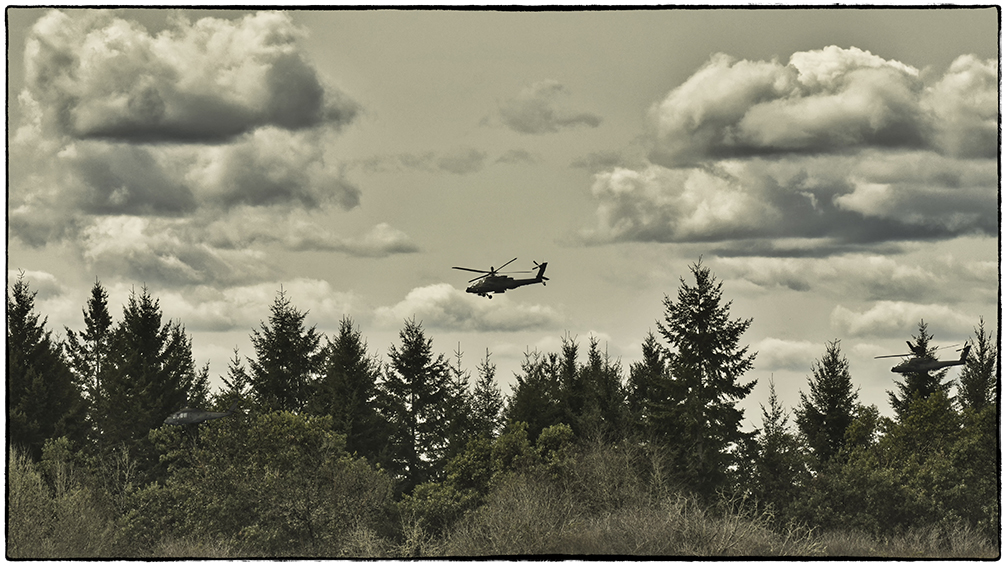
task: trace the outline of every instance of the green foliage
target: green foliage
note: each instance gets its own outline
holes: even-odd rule
[[[800,394],[800,403],[796,411],[796,421],[819,465],[826,463],[840,452],[845,442],[846,431],[853,419],[858,394],[853,388],[848,359],[841,353],[839,339],[826,344],[826,351],[824,356],[812,365],[813,377],[808,380],[810,391],[809,397],[802,392]]]
[[[305,328],[306,313],[296,309],[281,288],[274,301],[268,323],[262,322],[259,329],[253,330],[251,340],[257,357],[250,361],[250,384],[253,398],[258,408],[264,412],[281,410],[300,411],[304,408],[310,397],[322,360],[320,344],[321,337],[314,327]]]
[[[84,422],[86,406],[62,355],[62,349],[45,327],[47,319],[39,320],[40,315],[35,312],[34,300],[36,293],[31,291],[22,271],[7,296],[7,392],[9,435],[8,444],[22,446],[33,460],[39,459],[45,439],[66,435],[79,441],[83,439],[86,430]]]
[[[85,331],[77,333],[67,327],[65,348],[68,364],[74,375],[76,384],[84,394],[87,403],[90,434],[97,436],[96,425],[93,421],[93,415],[97,412],[92,405],[104,395],[102,385],[109,370],[108,360],[112,343],[113,322],[107,306],[107,293],[97,280],[91,290],[91,296],[83,312]]]
[[[630,365],[630,374],[627,390],[627,408],[629,412],[629,417],[638,435],[646,437],[652,428],[650,407],[659,402],[659,384],[666,379],[666,366],[663,350],[652,331],[647,333],[642,346],[642,360]]]
[[[656,384],[656,395],[648,407],[653,434],[669,448],[675,476],[679,482],[702,497],[709,498],[729,484],[728,473],[739,450],[753,435],[739,430],[744,411],[735,405],[752,391],[755,382],[741,384],[737,380],[752,367],[754,355],[747,355],[747,347],[738,347],[741,336],[751,324],[751,320],[729,319],[730,302],[722,303],[722,283],[717,282],[710,270],[699,263],[690,267],[696,282],[692,287],[682,279],[676,302],[669,297],[664,298],[665,313],[664,322],[658,324],[659,332],[671,347],[666,354],[668,374]]]
[[[161,313],[158,301],[144,288],[141,294],[132,293],[123,311],[123,319],[114,331],[108,364],[109,370],[102,386],[101,396],[95,399],[93,417],[98,429],[101,450],[106,452],[124,446],[138,462],[140,471],[148,480],[162,477],[164,470],[158,467],[157,455],[147,437],[148,431],[161,425],[164,419],[174,411],[186,405],[190,397],[196,400],[205,394],[205,374],[202,378],[196,372],[191,350],[191,340],[178,322],[161,323]]]
[[[524,354],[520,372],[515,375],[516,381],[504,412],[506,424],[511,427],[517,423],[525,423],[529,438],[534,441],[544,428],[563,421],[564,411],[561,399],[560,366],[558,354],[552,353],[546,355],[535,350]]]
[[[67,438],[61,437],[46,443],[42,461],[37,465],[33,464],[24,452],[14,446],[8,454],[8,503],[7,557],[17,559],[49,559],[92,558],[110,555],[113,525],[100,497],[89,486],[85,473],[78,469]]]
[[[980,319],[979,326],[974,329],[973,347],[960,374],[958,400],[962,408],[980,411],[990,405],[994,405],[996,401],[998,348],[990,331],[986,331],[983,319]]]
[[[472,436],[493,438],[498,435],[505,403],[501,390],[496,382],[496,365],[490,362],[490,353],[487,349],[485,357],[477,366],[478,377],[473,388],[471,402],[471,428]]]
[[[401,346],[392,345],[389,352],[391,362],[383,382],[385,416],[392,425],[391,450],[392,457],[388,467],[400,482],[404,492],[421,483],[438,477],[446,461],[444,457],[450,437],[450,419],[445,409],[453,400],[450,379],[450,369],[442,354],[433,357],[432,340],[425,336],[420,323],[410,319],[400,332]]]
[[[150,432],[173,472],[164,484],[152,484],[134,495],[134,506],[123,519],[125,536],[150,548],[163,538],[218,540],[251,555],[336,555],[345,536],[362,525],[380,532],[391,514],[391,482],[384,473],[373,470],[363,459],[353,458],[344,450],[344,437],[331,431],[332,418],[299,416],[288,412],[274,412],[252,416],[224,419],[198,429],[198,437],[191,438],[176,427],[165,427]]]
[[[347,316],[340,323],[339,332],[335,339],[328,342],[322,374],[308,408],[312,414],[329,415],[333,418],[334,430],[346,436],[347,451],[362,456],[375,463],[381,461],[390,431],[387,423],[377,412],[378,383],[381,369],[380,361],[368,354],[366,344],[359,330]],[[235,374],[239,377],[238,369],[234,369]]]
[[[783,525],[789,516],[789,510],[800,489],[811,479],[806,466],[806,459],[797,438],[787,429],[788,415],[779,402],[775,392],[774,382],[770,381],[769,407],[762,406],[762,427],[756,439],[756,452],[753,457],[751,478],[749,486],[751,496],[759,508],[773,512]]]

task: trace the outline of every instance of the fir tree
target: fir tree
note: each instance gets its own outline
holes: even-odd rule
[[[752,320],[730,320],[729,315],[730,302],[722,304],[722,286],[701,262],[689,267],[697,283],[691,287],[682,278],[676,301],[664,296],[665,319],[657,328],[669,345],[667,356],[668,377],[657,384],[658,395],[650,407],[655,434],[663,439],[670,452],[675,474],[681,483],[703,497],[711,497],[717,489],[725,486],[737,450],[754,436],[739,429],[744,412],[735,405],[752,392],[755,382],[739,383],[738,379],[752,367],[754,355],[748,355],[746,347],[738,348],[739,339]]]
[[[111,343],[113,322],[107,306],[107,293],[100,283],[96,280],[86,307],[83,311],[85,330],[78,334],[66,327],[66,350],[70,368],[90,404],[100,397],[103,373],[107,371],[107,361]]]
[[[826,344],[826,351],[823,357],[812,365],[813,376],[808,381],[810,389],[810,396],[800,393],[800,403],[796,411],[796,422],[808,445],[819,463],[823,465],[840,452],[845,441],[846,430],[855,418],[858,392],[853,389],[848,360],[841,352],[839,339]]]
[[[986,331],[983,318],[974,332],[973,347],[960,374],[958,401],[962,408],[980,411],[987,406],[995,404],[998,379],[997,373],[998,349],[990,331]]]
[[[578,381],[583,385],[584,399],[580,414],[574,416],[579,430],[573,429],[582,436],[595,436],[612,441],[617,440],[624,436],[628,420],[625,389],[622,384],[620,368],[610,360],[606,352],[602,354],[596,337],[591,337],[588,349],[587,363],[578,368]]]
[[[630,420],[637,432],[641,433],[649,428],[650,415],[647,407],[657,400],[658,384],[666,378],[665,374],[666,366],[662,348],[652,331],[647,333],[642,346],[642,360],[631,365],[627,391],[627,401]]]
[[[899,421],[905,419],[914,398],[926,399],[931,395],[939,391],[949,396],[949,391],[952,385],[952,381],[944,381],[949,369],[943,369],[938,371],[908,372],[903,375],[904,382],[896,382],[897,392],[888,392],[891,405],[895,412]],[[933,337],[928,331],[928,325],[920,319],[917,335],[913,335],[914,343],[909,342],[909,346],[916,356],[925,359],[936,360],[937,346],[930,346],[930,342]]]
[[[367,345],[360,331],[349,317],[342,317],[337,338],[329,341],[324,353],[325,360],[320,380],[310,404],[310,410],[317,415],[332,415],[334,431],[346,435],[346,451],[366,457],[374,463],[387,445],[388,427],[377,412],[378,383],[380,379],[381,366],[378,360],[368,354]]]
[[[504,406],[504,401],[502,393],[495,379],[496,367],[490,360],[490,353],[487,348],[485,357],[477,366],[478,376],[472,392],[472,432],[474,436],[490,439],[495,438],[499,431],[500,420]]]
[[[448,406],[451,401],[450,367],[442,354],[433,356],[432,339],[426,338],[420,323],[409,319],[399,334],[401,346],[392,345],[389,352],[391,362],[385,373],[383,387],[387,394],[386,417],[392,425],[392,468],[402,481],[401,486],[404,492],[410,492],[413,487],[438,476],[445,462],[443,458],[449,436]]]
[[[226,407],[235,401],[241,402],[248,397],[251,389],[251,379],[244,367],[242,359],[239,354],[239,350],[235,347],[233,355],[228,364],[227,375],[222,377],[225,387],[218,395],[217,403]]]
[[[322,362],[321,337],[314,327],[305,328],[306,313],[296,309],[281,288],[273,304],[268,323],[262,322],[258,330],[253,330],[251,339],[256,355],[255,360],[249,360],[252,395],[259,408],[265,411],[302,411],[311,395]]]
[[[50,331],[45,328],[47,319],[39,320],[34,303],[36,292],[31,291],[22,271],[7,296],[7,391],[9,444],[22,446],[36,460],[41,457],[43,446],[46,440],[64,435],[77,442],[82,441],[84,433],[84,407],[83,399],[64,360],[60,344],[53,339]]]
[[[564,410],[561,395],[560,369],[561,365],[558,354],[552,353],[544,355],[536,350],[525,353],[520,372],[515,375],[516,381],[504,412],[507,430],[525,423],[528,440],[533,444],[542,430],[556,424],[565,423],[567,416]]]
[[[187,404],[191,395],[203,396],[191,352],[191,341],[180,324],[170,321],[162,326],[159,304],[145,287],[139,295],[133,292],[124,308],[122,320],[114,330],[108,363],[109,370],[102,385],[101,394],[96,403],[95,417],[102,449],[106,451],[124,446],[149,472],[157,462],[157,457],[147,437],[149,430],[160,426],[169,414]]]
[[[805,471],[798,441],[788,429],[789,416],[778,400],[773,381],[769,381],[769,407],[761,405],[762,419],[762,427],[757,436],[757,455],[755,459],[752,488],[753,494],[760,505],[774,508],[776,512],[785,515],[804,478]]]

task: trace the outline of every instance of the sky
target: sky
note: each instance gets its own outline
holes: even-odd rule
[[[557,352],[564,335],[579,342],[583,361],[591,338],[627,373],[682,282],[694,283],[688,267],[699,261],[719,279],[732,318],[752,319],[739,344],[758,354],[744,380],[758,383],[744,402],[746,427],[759,426],[771,380],[784,407],[793,409],[828,341],[839,339],[861,401],[892,415],[886,392],[895,388],[894,361],[873,357],[901,353],[923,319],[940,346],[965,342],[981,319],[995,333],[999,320],[998,17],[997,9],[692,9],[568,11],[326,10],[268,12],[189,9],[8,9],[8,286],[22,272],[37,293],[36,305],[56,334],[83,328],[82,310],[96,279],[104,286],[116,321],[130,293],[147,288],[167,318],[180,322],[191,336],[196,365],[208,364],[214,386],[233,355],[254,356],[248,336],[265,321],[280,288],[318,331],[333,337],[345,315],[361,329],[371,353],[385,361],[407,319],[420,321],[435,349],[473,372],[488,351],[506,393],[527,351]],[[464,293],[470,275],[452,266],[487,269],[516,257],[515,270],[547,260],[548,286],[532,285],[488,299]]]

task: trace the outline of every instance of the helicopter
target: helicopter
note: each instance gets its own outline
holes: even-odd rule
[[[909,349],[913,352],[910,354],[900,354],[894,355],[876,356],[875,359],[897,357],[912,356],[911,358],[896,366],[892,367],[891,371],[895,373],[926,373],[948,367],[965,364],[972,345],[968,344],[960,350],[962,353],[959,360],[943,361],[934,358],[928,357],[914,345],[909,342]]]
[[[491,293],[502,293],[522,286],[540,283],[544,286],[548,278],[543,275],[547,266],[547,262],[540,263],[533,261],[538,274],[533,278],[515,279],[498,272],[518,258],[514,258],[504,264],[498,269],[491,267],[489,271],[473,269],[464,267],[452,267],[454,269],[485,274],[469,280],[470,285],[465,292],[475,294],[492,299]],[[522,271],[514,273],[530,273],[533,271]]]
[[[223,418],[232,415],[236,410],[238,402],[234,401],[227,412],[212,412],[194,408],[186,407],[174,413],[165,419],[164,424],[169,425],[199,424],[208,420]]]

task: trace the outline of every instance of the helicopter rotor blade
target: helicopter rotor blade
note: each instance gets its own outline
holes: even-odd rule
[[[517,258],[516,257],[502,265],[501,266],[497,271],[501,270],[514,261],[516,261]]]
[[[473,272],[480,273],[489,274],[490,272],[489,271],[473,269],[464,267],[451,267],[454,269]]]
[[[902,357],[911,356],[914,354],[899,354],[895,355],[890,355],[876,356],[875,359],[887,358]]]

